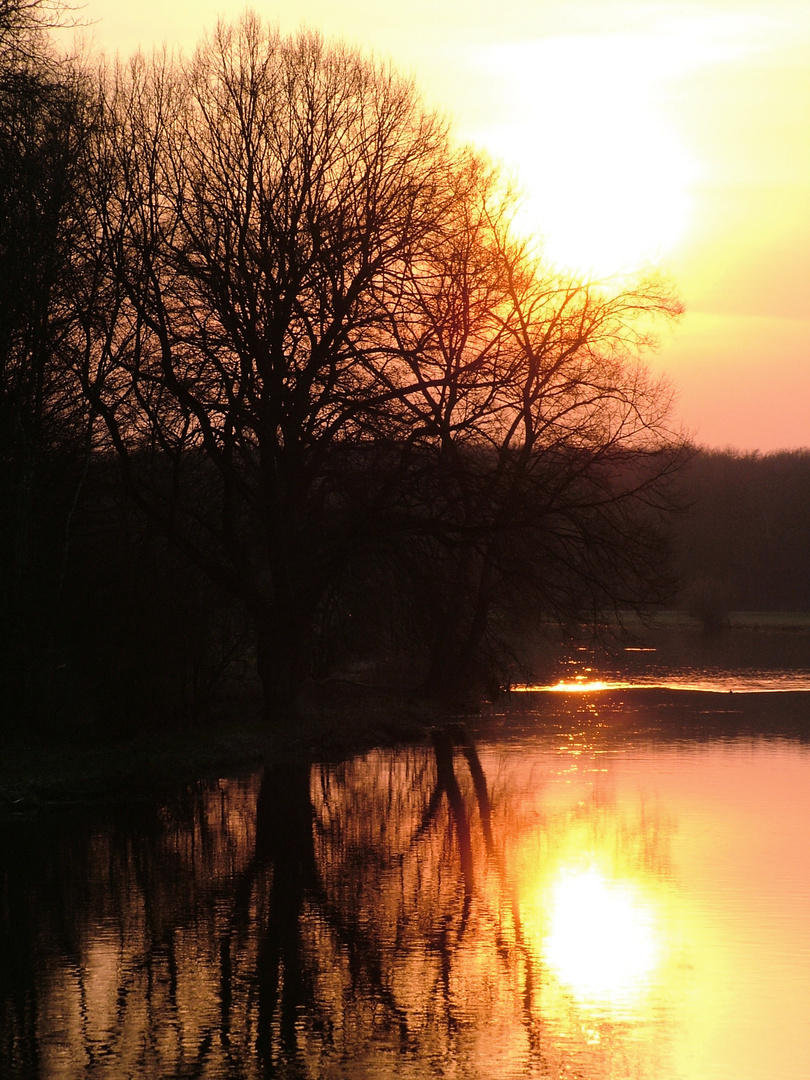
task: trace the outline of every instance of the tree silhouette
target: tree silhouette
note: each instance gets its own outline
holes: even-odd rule
[[[636,607],[654,593],[660,580],[661,520],[653,510],[666,506],[671,478],[684,459],[684,443],[668,426],[669,395],[665,386],[652,380],[638,361],[656,319],[675,317],[680,309],[666,282],[654,277],[610,290],[557,273],[545,265],[535,243],[514,237],[511,200],[499,189],[498,177],[471,159],[456,180],[450,226],[409,274],[408,285],[419,319],[403,318],[398,323],[398,341],[419,389],[406,397],[412,425],[425,434],[433,452],[426,460],[423,497],[414,501],[431,542],[422,553],[425,563],[442,568],[430,591],[436,602],[427,605],[431,651],[430,680],[436,687],[474,684],[486,639],[491,650],[506,643],[498,627],[528,613],[568,621]]]
[[[666,287],[653,281],[609,292],[549,273],[531,245],[514,239],[511,196],[482,162],[450,147],[443,124],[423,111],[413,87],[387,69],[307,33],[286,40],[248,16],[233,28],[221,25],[188,62],[137,58],[101,83],[92,176],[96,199],[87,223],[87,251],[103,301],[93,305],[83,385],[122,464],[129,490],[186,554],[245,605],[256,629],[258,667],[269,711],[292,702],[333,598],[376,566],[389,565],[400,598],[418,587],[406,568],[431,560],[433,682],[465,676],[520,575],[533,576],[532,599],[555,615],[643,601],[653,580],[644,516],[658,499],[681,444],[666,424],[668,397],[635,363],[650,319],[679,310]]]
[[[0,2],[0,494],[5,508],[0,533],[0,599],[10,633],[3,637],[3,696],[11,714],[20,702],[33,709],[50,679],[49,664],[55,619],[54,609],[61,589],[72,508],[84,462],[88,461],[88,406],[74,372],[73,344],[79,322],[72,285],[72,268],[85,189],[82,150],[87,125],[83,76],[65,61],[58,61],[49,48],[45,29],[60,17],[60,8],[45,3],[7,0]]]

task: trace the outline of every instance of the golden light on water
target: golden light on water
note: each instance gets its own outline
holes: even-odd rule
[[[453,768],[468,830],[469,891],[465,888],[460,831],[447,798],[437,804],[432,749],[376,750],[304,777],[311,795],[297,810],[312,827],[316,888],[299,889],[297,845],[274,844],[277,862],[260,862],[269,828],[289,832],[290,820],[259,809],[262,779],[227,781],[202,789],[193,818],[167,810],[157,848],[147,855],[142,834],[122,846],[117,824],[107,823],[78,867],[88,876],[90,904],[77,908],[68,925],[77,943],[75,953],[64,955],[65,912],[58,906],[51,915],[33,889],[39,920],[27,919],[24,930],[48,944],[35,1030],[43,1076],[68,1078],[94,1054],[111,1075],[180,1076],[187,1061],[204,1060],[207,1075],[223,1076],[256,1060],[257,1031],[270,1033],[278,1071],[294,1056],[319,1076],[387,1075],[394,1060],[401,1080],[421,1080],[440,1061],[444,1072],[484,1077],[632,1077],[636,1080],[756,1080],[806,1077],[810,959],[807,912],[810,883],[810,751],[778,740],[715,742],[691,746],[612,742],[580,722],[589,702],[571,702],[575,746],[553,734],[521,743],[484,746],[477,760],[492,794],[487,841],[467,757],[456,753]],[[277,865],[285,866],[291,886],[276,906]],[[279,949],[277,966],[262,963],[269,945]],[[36,875],[37,888],[51,888],[52,876]],[[183,880],[189,888],[166,890],[166,881]],[[307,1000],[291,995],[305,985]]]
[[[639,886],[630,880],[610,879],[595,866],[582,870],[563,869],[551,887],[549,899],[550,917],[543,948],[546,961],[561,983],[569,989],[580,1005],[621,1006],[630,1003],[644,991],[661,958],[661,934],[651,902],[645,898]]]
[[[607,689],[620,688],[619,684],[609,683],[602,680],[580,680],[572,682],[561,681],[549,687],[549,690],[557,692],[589,692]]]

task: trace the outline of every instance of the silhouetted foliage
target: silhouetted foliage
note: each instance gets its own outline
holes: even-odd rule
[[[18,70],[32,63],[40,69],[52,60],[47,35],[48,29],[75,23],[72,6],[57,0],[0,0],[0,69],[4,74],[11,70]]]
[[[98,423],[86,392],[94,312],[107,300],[86,254],[88,189],[86,146],[95,122],[85,74],[50,51],[46,31],[70,14],[61,4],[0,2],[0,497],[3,507],[0,528],[0,692],[3,723],[34,722],[61,731],[105,728],[193,714],[210,698],[218,681],[244,652],[244,626],[211,584],[177,554],[125,497],[116,463],[103,455]]]
[[[0,678],[7,715],[36,709],[42,692],[51,681],[59,596],[64,583],[71,518],[89,451],[86,438],[88,410],[80,384],[71,371],[69,340],[77,323],[70,281],[78,209],[84,197],[84,172],[80,159],[85,122],[82,80],[66,63],[57,62],[48,49],[45,28],[59,15],[56,6],[14,1],[0,4],[0,497],[4,508],[0,530],[0,605],[4,613],[0,642],[2,659]]]

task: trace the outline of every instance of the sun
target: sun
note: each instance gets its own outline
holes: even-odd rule
[[[544,39],[519,46],[497,46],[487,51],[484,61],[503,94],[499,119],[477,132],[477,141],[516,175],[519,189],[525,194],[520,226],[542,235],[547,259],[561,268],[599,277],[631,272],[667,257],[684,235],[690,220],[692,186],[699,171],[667,113],[664,86],[701,57],[685,38],[621,34],[596,34]]]

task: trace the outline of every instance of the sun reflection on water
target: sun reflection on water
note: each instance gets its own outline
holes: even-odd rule
[[[18,900],[0,895],[13,963],[37,1008],[36,1024],[10,1006],[0,1012],[0,1075],[69,1078],[89,1069],[98,1080],[135,1076],[194,1075],[380,1077],[395,1073],[402,1080],[461,1077],[683,1080],[806,1077],[810,957],[807,946],[810,756],[805,745],[765,739],[669,745],[636,740],[634,749],[610,754],[609,711],[588,698],[571,703],[567,728],[474,745],[465,728],[451,745],[382,748],[325,766],[269,768],[255,777],[200,784],[193,797],[184,789],[153,818],[79,819],[64,830],[38,819],[5,850],[1,882],[21,881]]]
[[[627,1006],[645,990],[661,956],[660,933],[652,903],[645,898],[639,884],[629,880],[611,879],[594,865],[583,869],[563,868],[549,889],[549,922],[543,945],[544,958],[561,983],[567,987],[581,1005],[610,1006]]]
[[[609,683],[603,680],[583,679],[578,679],[570,683],[562,680],[555,684],[548,687],[549,690],[559,692],[590,692],[599,690],[623,688],[630,684]]]

